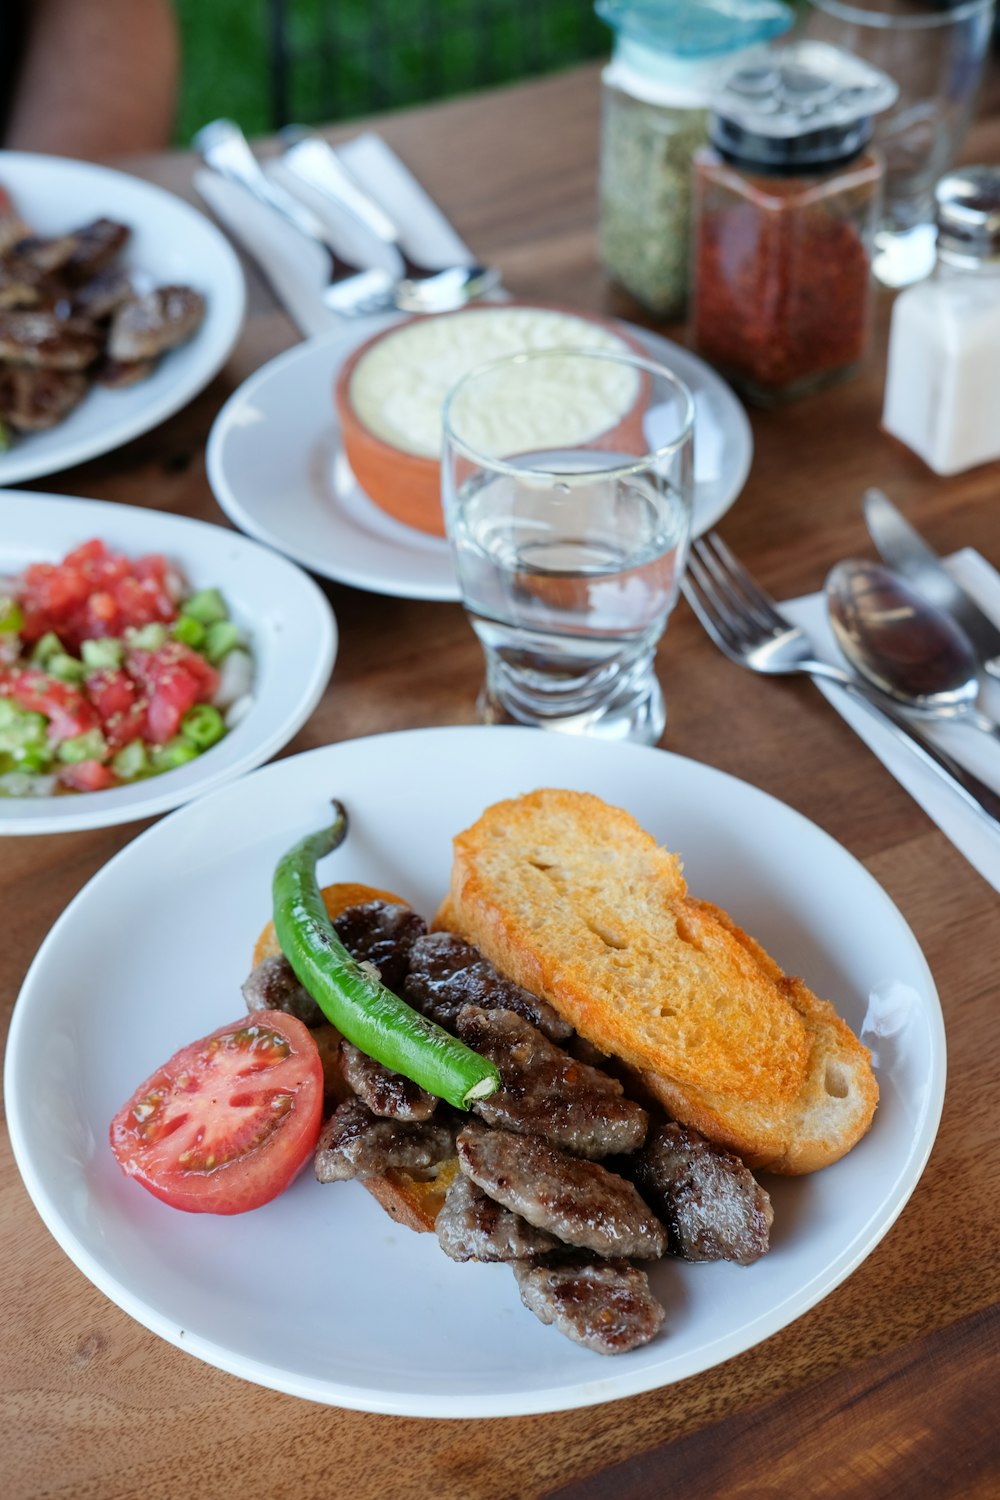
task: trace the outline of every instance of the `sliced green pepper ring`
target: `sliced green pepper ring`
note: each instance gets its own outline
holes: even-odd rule
[[[297,977],[333,1025],[366,1054],[458,1108],[467,1109],[472,1101],[492,1095],[501,1084],[497,1067],[413,1009],[384,986],[373,969],[355,960],[340,940],[325,909],[316,872],[318,861],[342,843],[347,831],[347,814],[341,803],[334,801],[335,822],[297,843],[278,861],[273,880],[273,919],[278,942]]]

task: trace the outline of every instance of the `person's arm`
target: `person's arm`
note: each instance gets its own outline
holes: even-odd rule
[[[28,0],[24,51],[15,87],[4,143],[5,147],[85,158],[105,158],[127,153],[161,149],[169,144],[175,110],[180,55],[177,28],[171,0]]]

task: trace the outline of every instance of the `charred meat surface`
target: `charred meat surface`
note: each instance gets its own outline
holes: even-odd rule
[[[53,312],[45,310],[7,310],[0,311],[0,359],[15,364],[22,364],[56,370],[81,370],[94,363],[100,351],[100,341],[94,327],[84,320],[61,319]]]
[[[655,1132],[642,1151],[626,1165],[642,1194],[667,1228],[672,1252],[690,1261],[729,1260],[746,1266],[767,1252],[773,1213],[769,1197],[740,1159],[681,1124],[669,1123]]]
[[[130,230],[126,225],[104,218],[100,218],[71,233],[55,237],[29,236],[21,239],[12,249],[11,258],[25,262],[45,273],[58,272],[65,279],[79,282],[92,276],[109,265],[124,247],[130,236]]]
[[[102,359],[92,372],[96,382],[109,389],[118,390],[131,388],[149,377],[156,367],[154,361],[143,361],[125,362]]]
[[[584,1255],[565,1252],[515,1264],[514,1270],[523,1303],[545,1324],[554,1324],[562,1334],[597,1353],[609,1355],[627,1352],[649,1342],[658,1333],[666,1314],[653,1295],[645,1272],[623,1260],[594,1260]]]
[[[638,1150],[646,1136],[648,1120],[645,1110],[625,1097],[620,1082],[573,1058],[517,1013],[509,1010],[487,1010],[471,1005],[463,1007],[455,1019],[455,1033],[470,1047],[496,1064],[503,1084],[497,1092],[474,1105],[475,1111],[487,1124],[522,1134],[541,1136],[572,1154],[593,1159]]]
[[[377,1175],[393,1170],[403,1171],[416,1180],[426,1180],[433,1175],[433,1168],[454,1154],[453,1130],[446,1124],[382,1119],[374,1115],[360,1099],[353,1098],[339,1105],[321,1131],[315,1154],[315,1175],[323,1183]]]
[[[55,425],[80,403],[89,388],[86,376],[78,372],[41,369],[36,367],[8,365],[0,367],[0,418],[16,430],[26,432],[45,430]]]
[[[133,296],[132,280],[128,272],[118,267],[108,267],[75,290],[72,301],[72,314],[97,321],[110,317],[116,310]]]
[[[341,1043],[341,1066],[344,1078],[353,1091],[375,1115],[385,1118],[418,1121],[427,1120],[436,1111],[438,1099],[404,1076],[386,1067],[344,1039]]]
[[[333,919],[333,926],[348,952],[359,961],[373,964],[379,971],[383,984],[393,992],[401,995],[413,945],[426,933],[426,924],[421,916],[403,905],[374,900],[357,906],[347,908]]]
[[[568,1244],[610,1257],[657,1258],[666,1251],[666,1234],[633,1185],[596,1163],[570,1156],[537,1137],[517,1135],[469,1121],[458,1136],[457,1151],[462,1172],[499,1203]]]
[[[529,1224],[525,1219],[498,1204],[461,1172],[452,1183],[436,1221],[437,1238],[444,1252],[454,1261],[511,1262],[559,1248],[559,1242],[550,1234]]]
[[[510,1010],[523,1017],[553,1041],[564,1042],[573,1035],[572,1029],[546,1001],[537,999],[519,986],[503,977],[476,949],[452,933],[438,932],[429,934],[413,946],[404,997],[415,1007],[447,1029],[452,1029],[459,1011],[467,1004],[487,1010]]]
[[[315,1028],[325,1023],[326,1019],[318,1004],[299,982],[288,960],[280,953],[264,959],[256,965],[242,986],[242,991],[248,1011],[277,1010],[296,1017],[308,1027]]]
[[[201,294],[188,287],[170,286],[158,288],[142,297],[134,298],[120,306],[114,314],[106,350],[111,360],[125,362],[150,360],[186,341],[199,327],[204,316],[205,302]]]

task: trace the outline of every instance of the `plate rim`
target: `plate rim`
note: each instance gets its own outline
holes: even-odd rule
[[[197,535],[207,532],[268,558],[268,565],[290,578],[297,574],[296,585],[315,619],[315,652],[310,661],[311,671],[296,713],[279,724],[253,750],[247,749],[235,763],[206,777],[203,784],[177,790],[157,783],[169,781],[169,774],[143,784],[151,789],[148,797],[127,806],[96,805],[92,799],[112,798],[124,788],[82,794],[77,798],[44,799],[72,804],[57,814],[25,813],[15,817],[4,814],[4,801],[0,799],[0,838],[90,831],[135,822],[196,802],[260,767],[289,742],[313,714],[332,676],[339,648],[339,626],[331,604],[313,578],[294,561],[240,532],[200,519],[117,502],[53,493],[0,488],[0,516],[7,505],[29,516],[36,504],[62,510],[67,517],[78,506],[86,507],[86,515],[98,518],[95,527],[82,526],[89,535],[103,530],[102,518],[110,524],[124,515],[145,520],[156,530],[163,526],[167,534],[161,550],[170,552],[170,534]],[[75,810],[77,800],[84,804]]]
[[[206,471],[215,499],[229,518],[244,531],[334,582],[385,596],[436,602],[461,602],[457,580],[430,586],[417,579],[387,583],[368,569],[342,566],[311,555],[278,539],[274,531],[248,513],[225,471],[224,445],[238,425],[234,418],[239,408],[253,400],[262,385],[285,374],[287,368],[313,360],[323,364],[324,379],[332,381],[353,349],[372,335],[405,320],[398,314],[384,314],[359,321],[357,329],[345,325],[303,340],[278,353],[252,373],[231,393],[213,421],[206,447]],[[726,515],[743,492],[752,467],[754,452],[754,434],[746,409],[722,377],[696,353],[652,330],[620,318],[607,320],[644,344],[651,357],[665,363],[675,354],[681,355],[681,364],[692,363],[702,368],[707,386],[717,391],[722,399],[731,402],[733,424],[738,430],[743,457],[724,501],[717,501],[699,521],[695,535],[702,535]],[[353,335],[350,348],[339,354],[333,351]]]
[[[228,316],[216,336],[216,342],[187,376],[168,390],[142,415],[99,426],[89,437],[54,445],[54,452],[32,456],[29,449],[20,459],[17,446],[0,457],[0,485],[4,488],[57,474],[115,450],[165,422],[197,396],[214,379],[230,357],[242,333],[246,315],[247,288],[241,260],[223,231],[202,211],[175,192],[135,173],[99,163],[44,153],[0,150],[0,176],[11,170],[36,173],[59,169],[94,180],[126,182],[130,192],[134,191],[182,220],[196,221],[212,243],[233,296]],[[47,431],[58,435],[59,425]]]
[[[908,1173],[898,1180],[888,1204],[875,1204],[838,1260],[820,1272],[793,1298],[779,1299],[746,1327],[704,1346],[673,1375],[639,1366],[632,1379],[620,1365],[605,1378],[563,1383],[526,1392],[450,1395],[437,1392],[420,1398],[301,1374],[234,1353],[226,1346],[193,1334],[131,1293],[94,1259],[66,1224],[32,1166],[21,1132],[20,1088],[14,1073],[30,995],[77,904],[106,878],[109,870],[148,841],[163,837],[162,829],[196,814],[192,804],[140,834],[95,873],[62,912],[43,941],[24,978],[11,1022],[4,1073],[12,1151],[26,1189],[39,1215],[68,1258],[115,1304],[152,1332],[207,1363],[256,1384],[317,1403],[376,1413],[433,1418],[520,1416],[576,1409],[667,1387],[755,1347],[808,1312],[846,1280],[875,1249],[895,1223],[919,1183],[936,1138],[942,1112],[947,1076],[947,1045],[940,996],[927,960],[908,922],[884,888],[851,851],[795,808],[739,777],[688,757],[648,747],[618,744],[612,748],[617,757],[661,755],[666,758],[664,773],[679,762],[712,780],[719,778],[788,813],[851,864],[853,872],[894,917],[924,975],[931,1066],[928,1091],[905,1161]],[[289,764],[334,756],[342,746],[354,746],[371,740],[428,743],[433,736],[470,741],[500,734],[534,738],[538,730],[488,726],[444,726],[387,732],[319,747],[263,768],[212,793],[218,800],[239,795],[249,780],[274,774],[290,775]],[[794,1300],[794,1312],[787,1316],[788,1301]]]

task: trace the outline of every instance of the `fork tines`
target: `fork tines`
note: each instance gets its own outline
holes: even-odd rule
[[[788,623],[778,612],[771,597],[758,585],[718,534],[713,531],[693,542],[682,589],[689,604],[714,643],[730,657],[743,661],[747,646],[763,635],[774,635],[787,631]]]

